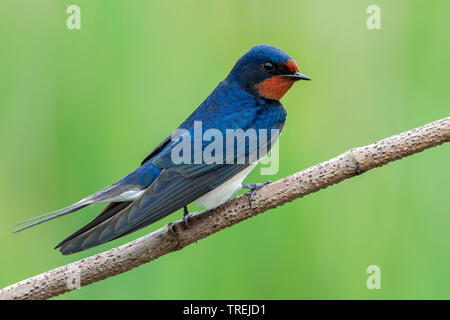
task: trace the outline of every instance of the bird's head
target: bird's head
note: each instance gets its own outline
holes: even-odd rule
[[[241,87],[248,92],[256,96],[274,100],[278,100],[282,98],[285,93],[289,90],[293,83],[299,80],[312,80],[298,71],[299,69],[295,61],[283,51],[275,47],[267,45],[257,45],[252,48],[239,59],[230,73],[229,77],[233,81],[238,82]]]

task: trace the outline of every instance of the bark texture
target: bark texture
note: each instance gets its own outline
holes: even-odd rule
[[[450,117],[448,117],[359,148],[352,149],[336,157],[267,185],[256,192],[252,206],[249,205],[248,193],[232,199],[217,208],[194,215],[189,221],[190,226],[188,230],[181,220],[171,223],[156,231],[124,245],[49,271],[12,285],[0,290],[0,299],[45,299],[56,296],[74,289],[78,284],[84,286],[127,271],[174,251],[179,250],[190,244],[251,217],[294,200],[375,168],[435,146],[450,141]]]

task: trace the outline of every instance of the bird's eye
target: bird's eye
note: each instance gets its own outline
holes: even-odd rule
[[[275,66],[272,62],[268,61],[263,64],[264,71],[265,70],[267,72],[271,72],[275,70]]]

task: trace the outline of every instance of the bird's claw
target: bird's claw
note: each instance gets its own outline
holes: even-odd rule
[[[188,222],[189,218],[190,215],[188,213],[187,215],[183,215],[183,221],[187,229],[191,228],[190,227]]]
[[[246,188],[250,189],[249,202],[249,206],[252,207],[252,201],[254,200],[254,196],[257,190],[272,182],[269,180],[267,180],[267,181],[263,183],[249,184],[242,184],[242,188]]]
[[[188,207],[184,207],[183,216],[183,221],[187,229],[191,228],[190,227],[188,221],[191,216],[197,212],[190,214],[187,208]]]

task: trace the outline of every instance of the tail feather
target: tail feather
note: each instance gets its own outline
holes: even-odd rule
[[[16,233],[27,229],[45,222],[65,215],[81,209],[87,206],[88,205],[93,203],[93,201],[90,201],[86,199],[84,199],[72,205],[62,209],[52,212],[36,217],[27,220],[14,225],[15,226],[22,225],[31,221],[34,221],[41,218],[47,217],[47,218],[40,220],[28,225],[18,229],[12,232],[12,233]]]
[[[133,191],[135,196],[137,194],[142,187],[143,186],[126,183],[124,179],[120,179],[120,180],[113,184],[109,186],[104,188],[97,192],[87,197],[72,205],[65,208],[42,215],[32,218],[16,224],[13,226],[18,226],[40,219],[40,220],[18,229],[12,232],[16,233],[40,224],[45,222],[65,215],[81,209],[91,204],[101,203],[102,202],[126,201],[130,199],[127,199],[120,196],[128,191]],[[133,192],[132,192],[131,197],[133,197]]]
[[[61,247],[76,237],[89,230],[119,212],[133,202],[131,201],[127,201],[125,202],[112,202],[105,207],[97,216],[86,225],[65,239],[56,246],[55,249]]]

